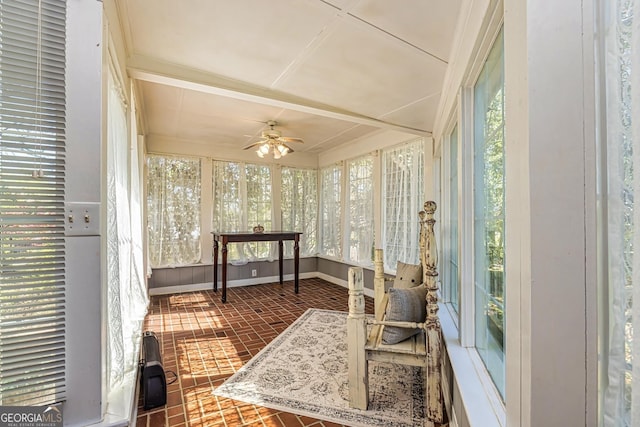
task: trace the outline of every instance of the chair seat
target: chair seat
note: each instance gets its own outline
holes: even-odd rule
[[[383,329],[382,325],[374,325],[365,345],[365,350],[369,351],[410,354],[420,356],[427,356],[425,333],[419,333],[396,344],[383,344],[381,338]]]

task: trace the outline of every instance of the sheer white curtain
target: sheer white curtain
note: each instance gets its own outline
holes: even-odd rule
[[[373,201],[373,158],[371,154],[348,162],[348,184],[347,210],[349,217],[347,222],[348,230],[348,245],[347,260],[368,266],[373,265],[374,233],[375,227],[373,215],[374,210]]]
[[[201,213],[201,159],[161,155],[147,155],[147,194],[148,242],[150,262],[153,267],[174,266],[197,263],[201,258],[201,246],[200,239],[201,227],[200,223]]]
[[[410,142],[384,150],[382,159],[383,201],[383,241],[385,270],[395,271],[397,261],[415,264],[419,263],[419,229],[418,212],[423,210],[424,198],[424,140],[420,138]]]
[[[319,243],[319,254],[340,258],[342,255],[342,206],[341,200],[342,180],[342,164],[325,167],[320,170],[320,203],[319,232],[320,236]]]
[[[108,78],[107,181],[107,314],[107,340],[108,405],[121,403],[123,390],[131,386],[136,377],[142,325],[148,303],[146,287],[144,281],[140,203],[141,203],[140,190],[141,185],[138,167],[137,141],[131,144],[130,150],[126,115],[127,107],[122,88],[111,69]]]
[[[247,164],[239,162],[213,161],[212,185],[213,191],[213,221],[212,230],[217,231],[252,231],[253,227],[259,224],[263,226],[266,231],[272,230],[273,219],[272,192],[272,175],[270,166],[264,165]],[[271,252],[271,245],[267,242],[253,242],[249,243],[233,243],[228,245],[228,261],[237,264],[243,264],[250,260],[263,259],[273,259]]]
[[[640,195],[640,0],[603,0],[607,10],[604,15],[606,103],[607,215],[608,287],[608,340],[604,359],[606,370],[604,397],[601,407],[605,426],[640,426],[640,363],[635,363],[635,357],[640,357],[640,340],[634,340],[634,330],[640,326],[640,257],[634,255],[634,248],[640,248],[640,209],[634,209],[636,195]]]
[[[282,167],[282,173],[281,198],[282,230],[299,231],[303,233],[300,240],[300,256],[314,256],[317,252],[317,214],[318,206],[317,199],[318,195],[317,188],[317,170],[311,169],[301,169]],[[285,244],[285,255],[293,256],[293,243],[288,240]]]

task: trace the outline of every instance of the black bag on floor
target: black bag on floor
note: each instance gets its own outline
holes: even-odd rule
[[[141,391],[143,398],[143,407],[145,410],[155,408],[166,404],[167,394],[167,387],[165,373],[163,368],[159,342],[154,332],[147,331],[143,333],[141,370]]]

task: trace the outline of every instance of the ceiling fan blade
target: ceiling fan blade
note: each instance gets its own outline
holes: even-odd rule
[[[291,142],[304,143],[303,139],[299,138],[287,137],[279,137],[281,138],[277,138],[281,141],[287,142]]]

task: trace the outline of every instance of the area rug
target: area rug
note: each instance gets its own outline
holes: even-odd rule
[[[384,426],[391,427],[410,427],[428,425],[424,420],[424,395],[421,368],[386,363],[369,362],[369,409],[365,411],[350,408],[348,402],[347,346],[346,339],[346,312],[315,309],[309,309],[237,372],[214,391],[216,395],[301,415],[356,427]]]

